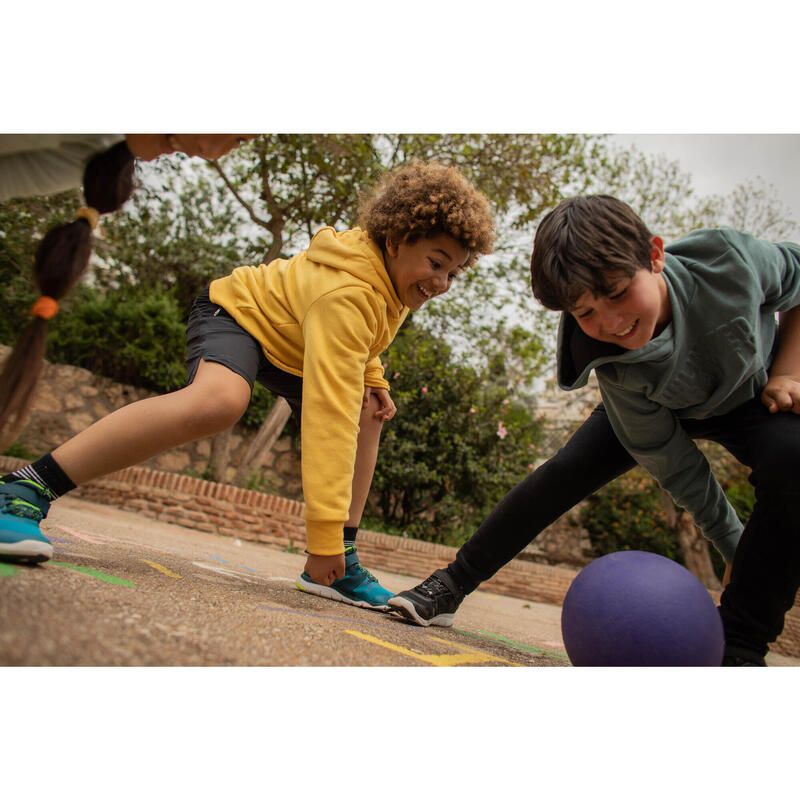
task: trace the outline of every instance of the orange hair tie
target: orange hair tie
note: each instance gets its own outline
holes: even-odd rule
[[[98,210],[92,207],[80,207],[76,213],[76,218],[82,218],[87,220],[93,230],[96,228],[98,223],[100,214]]]
[[[58,302],[50,296],[40,296],[33,305],[30,312],[35,316],[43,319],[48,320],[57,314],[59,309]]]

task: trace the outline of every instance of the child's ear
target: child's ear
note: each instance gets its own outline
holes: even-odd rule
[[[665,262],[665,254],[663,240],[657,236],[650,237],[650,255],[652,272],[659,273],[663,270]]]
[[[398,254],[398,244],[392,236],[387,236],[385,243],[386,252],[393,258],[396,258]]]

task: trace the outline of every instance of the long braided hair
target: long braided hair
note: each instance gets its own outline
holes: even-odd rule
[[[116,211],[129,199],[134,187],[134,157],[124,141],[92,157],[87,163],[82,180],[87,206],[79,210],[74,221],[54,227],[46,233],[36,251],[33,277],[41,295],[32,308],[33,319],[20,336],[0,375],[0,441],[7,445],[25,422],[43,366],[47,333],[47,322],[58,310],[58,301],[69,294],[86,269],[92,249],[93,239],[92,232],[100,215]]]

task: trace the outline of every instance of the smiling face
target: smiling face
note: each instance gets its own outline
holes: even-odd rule
[[[418,310],[428,300],[447,292],[455,279],[460,273],[470,254],[468,250],[448,234],[439,234],[433,237],[420,239],[412,244],[404,242],[395,242],[391,237],[386,240],[385,262],[390,279],[401,302],[411,310]]]
[[[666,283],[663,276],[664,260],[663,242],[657,236],[651,239],[651,271],[645,268],[639,269],[630,277],[621,274],[617,280],[609,279],[609,293],[596,297],[588,291],[581,295],[571,313],[584,333],[594,339],[619,345],[629,351],[643,346],[662,331],[671,319],[671,308]]]

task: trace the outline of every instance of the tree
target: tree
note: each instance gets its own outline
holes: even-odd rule
[[[448,345],[414,322],[405,326],[385,354],[386,373],[393,386],[393,397],[399,412],[384,428],[372,492],[383,526],[428,540],[457,545],[464,541],[497,502],[529,470],[542,430],[523,405],[513,401],[502,384],[463,362]]]
[[[759,178],[739,184],[729,196],[715,196],[711,203],[716,209],[708,224],[724,225],[748,232],[758,237],[772,241],[788,240],[797,234],[798,223],[792,216],[790,209],[778,200],[775,187]]]
[[[137,281],[172,289],[187,314],[189,300],[204,283],[242,263],[261,263],[302,249],[321,225],[348,226],[356,223],[359,197],[383,169],[416,159],[436,159],[459,166],[486,193],[500,218],[497,257],[485,259],[461,281],[457,290],[416,316],[422,325],[460,348],[477,367],[515,362],[515,372],[529,376],[542,364],[538,330],[503,320],[511,305],[523,313],[529,301],[526,260],[518,256],[520,233],[540,213],[559,198],[564,184],[585,183],[588,164],[598,156],[590,136],[458,134],[330,135],[275,134],[262,136],[210,166],[179,159],[158,162],[142,170],[143,187],[125,211],[109,223],[96,280],[109,287]],[[216,474],[224,473],[224,436],[214,441],[212,456]]]

